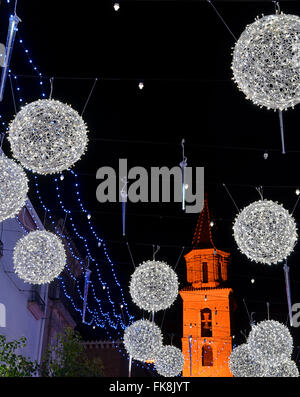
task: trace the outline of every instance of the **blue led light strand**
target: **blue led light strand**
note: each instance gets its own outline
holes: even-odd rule
[[[119,318],[123,317],[115,313],[115,304],[111,298],[109,285],[102,280],[98,263],[92,256],[86,239],[79,233],[71,215],[71,211],[66,210],[62,202],[60,193],[57,191],[57,198],[59,199],[59,203],[64,212],[69,215],[69,218],[72,223],[72,228],[75,233],[83,242],[89,258],[96,266],[96,273],[99,281],[102,286],[102,289],[105,289],[109,300],[113,307],[113,314]],[[120,307],[124,309],[128,317],[129,325],[134,318],[134,316],[130,315],[128,311],[128,306],[124,298],[124,294],[115,272],[114,264],[108,254],[105,242],[98,236],[89,219],[88,222],[89,228],[96,240],[98,244],[102,246],[106,257],[110,265],[110,267],[115,283],[119,288],[121,296],[121,302]],[[20,37],[18,41],[21,46],[28,62],[31,66],[33,70],[40,78],[39,85],[43,87],[43,76],[33,61],[28,49],[24,44],[23,39]],[[17,82],[17,76],[11,72],[16,85],[16,89],[18,96],[18,102],[22,105],[24,101],[21,95],[21,91],[20,86]],[[81,209],[84,214],[89,213],[82,204],[78,188],[76,191],[77,200]],[[56,190],[59,190],[58,179],[54,178],[56,185]],[[71,174],[76,178],[79,176],[72,170],[70,170]],[[41,96],[42,98],[46,97],[45,91],[42,91]],[[47,214],[50,211],[42,205]],[[77,189],[79,185],[77,181],[74,185]]]
[[[97,262],[91,254],[88,244],[88,240],[83,236],[78,231],[72,218],[71,211],[67,209],[63,203],[62,198],[62,194],[60,193],[59,178],[54,177],[54,181],[56,185],[57,198],[60,205],[61,209],[69,214],[68,220],[71,224],[73,230],[77,237],[83,241],[87,254],[92,262],[95,263],[97,269],[96,270],[99,280],[103,288],[103,283],[100,277],[100,273],[99,266]],[[95,231],[90,220],[86,216],[85,218],[89,220],[87,222],[90,230],[92,234],[95,238],[98,244],[100,243],[104,251],[106,257],[108,261],[111,266],[111,270],[116,284],[119,287],[121,296],[122,304],[128,316],[128,318],[132,318],[128,311],[127,306],[128,306],[125,301],[123,291],[119,282],[116,276],[114,265],[109,256],[107,250],[104,240],[99,237]],[[85,214],[89,213],[84,207],[80,198],[78,189],[77,188],[75,196],[81,208],[81,211]],[[77,178],[77,174],[72,170],[69,171]],[[74,187],[78,188],[79,185],[77,179]],[[105,285],[107,288],[109,291],[109,286]],[[114,305],[112,301],[110,302]]]
[[[108,313],[100,313],[105,317],[105,321],[100,320],[96,310],[91,310],[87,305],[87,310],[92,316],[92,320],[89,322],[85,322],[85,324],[90,325],[94,324],[103,328],[105,327],[105,323],[107,321],[109,325],[116,330],[118,330],[117,324],[112,322],[109,317]],[[82,316],[82,309],[78,308],[75,304],[73,299],[67,292],[65,284],[63,280],[62,276],[56,277],[60,282],[63,291],[65,296],[69,300],[73,307],[75,311],[80,313]],[[77,291],[81,300],[83,300],[83,296],[82,296],[78,285],[78,281],[69,268],[68,264],[65,265],[68,270],[72,279],[77,281],[76,285]],[[27,234],[29,233],[20,220],[18,216],[15,217],[17,221],[25,233]],[[32,213],[31,214],[32,218],[36,228],[39,229],[38,225]],[[116,333],[120,336],[119,332]]]
[[[110,296],[109,288],[106,283],[102,282],[99,272],[97,270],[98,279],[102,284],[102,288],[106,290],[109,300],[113,305],[113,314],[116,318],[120,325],[122,329],[126,328],[125,324],[122,321],[122,316],[115,313],[114,303]],[[38,177],[34,176],[36,180],[36,192],[38,195],[41,204],[45,212],[45,215],[48,214],[48,217],[54,227],[56,232],[60,237],[67,238],[67,236],[62,235],[59,231],[55,225],[55,223],[51,214],[49,214],[50,210],[45,206],[40,195],[40,194],[37,182],[37,178]],[[101,306],[101,300],[97,298],[93,287],[93,296],[96,300],[99,307],[102,315],[104,315]],[[24,102],[20,95],[21,91],[19,86],[17,86],[17,94],[20,102]],[[74,253],[70,243],[67,241],[69,248],[74,258]],[[109,319],[109,324],[116,329],[115,323]],[[82,260],[76,256],[76,258],[80,263],[82,270],[83,268]],[[11,72],[14,80],[17,80],[17,77]],[[66,214],[70,214],[70,211],[65,211],[65,208],[64,211]],[[106,319],[108,314],[105,314]],[[89,251],[88,253],[91,257]]]
[[[21,44],[25,55],[34,72],[40,77],[39,82],[40,89],[44,86],[42,73],[39,72],[38,67],[34,63],[29,53],[29,49],[25,47],[22,39],[19,39],[19,44]],[[75,311],[82,313],[81,309],[76,306],[71,296],[67,292],[65,284],[61,276],[59,276],[58,279],[62,287],[63,292],[67,299],[69,299],[73,306]],[[85,324],[90,325],[95,324],[98,326],[103,327],[103,322],[101,323],[97,321],[98,317],[95,310],[93,311],[89,310],[90,313],[93,313],[93,319],[88,323]],[[108,337],[112,342],[113,347],[117,349],[121,353],[123,357],[129,360],[128,355],[123,352],[114,342],[112,336],[108,334],[108,331],[106,327],[104,327]],[[132,364],[138,367],[146,368],[147,369],[153,371],[151,364],[137,362],[134,360],[132,360]],[[21,90],[20,86],[17,81],[15,81],[16,89],[19,95],[19,104],[22,105],[24,101],[21,95]],[[107,257],[112,267],[114,266],[108,255],[107,250],[104,243],[104,250]],[[113,273],[116,284],[121,288],[116,276],[114,269],[113,268]],[[124,306],[127,312],[127,305],[124,299],[123,295],[123,291],[121,290],[122,297]],[[94,235],[101,245],[105,242],[104,241],[94,234]],[[7,124],[2,120],[2,116],[0,113],[0,123],[4,126]],[[27,234],[28,232],[23,226],[20,220],[16,217],[17,220],[22,227]],[[50,211],[45,212],[49,217],[51,219],[51,223],[54,224],[52,217],[49,213]],[[81,295],[78,283],[78,280],[76,280],[78,293]],[[134,319],[134,316],[129,315],[129,312],[128,315],[130,322]],[[44,90],[41,94],[41,99],[46,97]],[[15,75],[9,70],[14,79],[17,80],[17,76]],[[93,296],[96,298],[94,286],[92,288],[93,292]],[[69,266],[67,265],[68,272],[71,276],[71,272]],[[103,288],[107,290],[107,285],[103,283]],[[33,220],[37,228],[38,227],[33,216]],[[97,271],[98,277],[100,277],[99,270],[98,268]],[[7,0],[7,4],[11,4],[10,0]],[[15,1],[15,9],[16,7],[17,1]],[[6,125],[6,131],[9,129]],[[155,373],[152,375],[157,376],[157,374]],[[97,297],[96,301],[100,301]],[[91,227],[92,232],[94,227]],[[104,316],[108,316],[105,313]],[[72,274],[74,280],[74,275]],[[122,317],[118,315],[116,316]]]
[[[72,247],[70,242],[71,240],[69,237],[61,233],[58,229],[54,222],[53,217],[49,208],[47,208],[41,196],[38,181],[38,177],[34,174],[35,181],[36,193],[42,207],[47,214],[50,221],[54,228],[56,232],[60,237],[64,238],[67,244],[71,254],[80,264],[82,270],[84,270],[83,260],[75,254]],[[106,292],[108,295],[109,301],[112,305],[113,309],[113,314],[117,319],[120,323],[121,328],[123,329],[127,326],[122,322],[122,317],[115,312],[114,302],[111,299],[109,292],[109,287],[106,283],[102,281],[100,274],[97,273],[98,277],[102,285],[103,289],[107,290]],[[98,304],[102,301],[96,296],[94,288],[93,282],[91,282],[91,289],[93,292],[93,296]],[[64,207],[63,210],[68,213],[68,209],[67,211]],[[80,236],[77,231],[77,235],[81,237],[83,236]],[[70,219],[72,222],[72,218],[70,215]],[[90,257],[93,259],[95,258]],[[104,315],[107,316],[107,314]]]
[[[98,236],[91,221],[89,219],[88,221],[88,225],[91,232],[98,244],[100,244],[104,251],[106,257],[111,266],[112,273],[116,284],[120,289],[120,292],[122,297],[122,301],[125,306],[127,306],[127,305],[124,300],[124,296],[122,288],[117,278],[113,263],[108,254],[106,246],[105,241]],[[89,212],[84,206],[80,197],[78,178],[78,175],[71,168],[70,172],[76,179],[76,183],[75,181],[74,186],[76,189],[75,196],[83,213],[88,214]]]

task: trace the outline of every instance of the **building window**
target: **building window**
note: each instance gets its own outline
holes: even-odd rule
[[[0,327],[6,327],[6,308],[4,304],[2,303],[0,303]]]
[[[205,344],[202,348],[202,366],[213,366],[213,352],[211,346],[207,344]]]
[[[45,303],[43,300],[40,295],[41,290],[41,286],[39,285],[33,285],[31,288],[29,300],[29,302],[33,302],[37,303],[40,307],[43,312],[45,307]]]
[[[28,300],[27,305],[28,310],[32,313],[36,320],[38,320],[42,319],[44,314],[45,308],[45,303],[41,297],[40,294],[40,287],[39,285],[35,285],[31,287],[30,296]]]
[[[211,310],[207,308],[201,310],[201,337],[211,337],[212,335],[212,317]]]
[[[208,281],[208,269],[207,262],[203,262],[202,265],[203,281],[202,279],[203,283],[207,283]]]

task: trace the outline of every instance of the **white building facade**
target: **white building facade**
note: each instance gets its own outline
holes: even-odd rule
[[[8,342],[22,337],[26,337],[27,345],[20,353],[30,359],[40,361],[42,352],[43,340],[45,328],[45,316],[47,303],[48,285],[36,286],[23,282],[14,271],[13,264],[13,250],[17,241],[28,232],[37,228],[42,229],[44,228],[29,200],[27,200],[26,204],[17,217],[3,221],[0,225],[0,330],[0,334],[5,336]]]

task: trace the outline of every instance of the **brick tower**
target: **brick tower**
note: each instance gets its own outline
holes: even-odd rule
[[[192,244],[192,250],[185,257],[187,269],[187,280],[189,285],[181,290],[180,294],[183,301],[183,327],[182,350],[185,360],[183,372],[184,377],[232,377],[228,364],[228,359],[232,349],[232,343],[230,321],[230,301],[232,290],[225,287],[227,279],[227,270],[230,257],[229,253],[216,249],[212,240],[209,210],[206,196],[204,205],[199,217]]]

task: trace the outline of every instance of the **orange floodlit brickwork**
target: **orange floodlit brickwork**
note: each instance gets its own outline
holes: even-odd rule
[[[232,350],[232,342],[230,322],[230,301],[232,290],[224,285],[227,281],[227,271],[230,258],[230,254],[215,248],[212,239],[209,213],[207,199],[205,199],[204,206],[199,218],[193,241],[193,249],[185,257],[187,269],[187,280],[189,285],[181,290],[180,294],[183,300],[183,327],[182,350],[185,360],[183,372],[183,377],[232,377],[228,364],[228,359]]]

